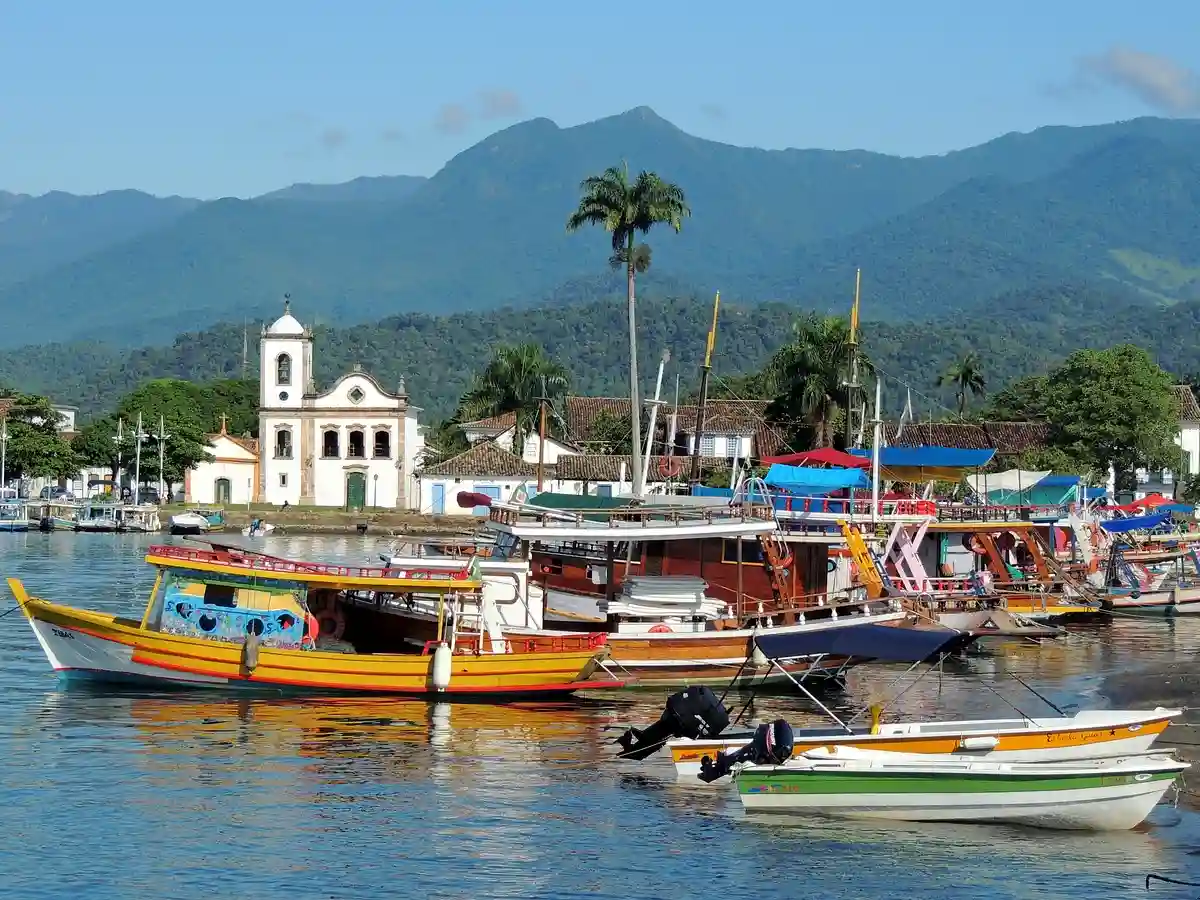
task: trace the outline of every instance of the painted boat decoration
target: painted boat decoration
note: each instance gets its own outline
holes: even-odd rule
[[[145,558],[159,572],[141,620],[78,609],[30,597],[19,579],[8,581],[53,669],[67,678],[171,686],[297,691],[364,692],[427,695],[440,699],[481,696],[515,698],[564,696],[584,687],[621,685],[615,679],[590,680],[608,651],[589,634],[553,653],[463,652],[452,629],[414,653],[401,646],[356,647],[346,628],[346,596],[364,591],[399,593],[416,589],[448,596],[479,590],[480,580],[477,571],[396,571],[289,561],[223,551],[154,545]]]
[[[1128,830],[1143,822],[1189,764],[1172,759],[1167,752],[1064,763],[1026,763],[960,759],[837,748],[808,750],[783,765],[744,765],[734,775],[740,801],[748,811],[796,812],[826,816],[924,822],[960,822],[1020,825],[1053,829],[1095,831]]]

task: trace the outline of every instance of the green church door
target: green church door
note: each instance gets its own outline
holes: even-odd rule
[[[365,507],[366,491],[366,477],[364,473],[353,472],[346,475],[346,508],[350,510],[361,510]]]

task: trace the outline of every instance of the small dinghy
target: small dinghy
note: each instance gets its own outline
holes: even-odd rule
[[[254,519],[249,525],[242,528],[241,535],[248,537],[262,537],[270,534],[275,531],[275,526],[260,519]]]
[[[1051,829],[1097,831],[1129,830],[1144,821],[1189,764],[1172,758],[1169,750],[1108,759],[1062,763],[1013,763],[866,750],[844,747],[810,749],[780,765],[742,764],[733,774],[742,804],[748,810],[802,813],[826,816],[924,822],[959,822],[1019,825]]]

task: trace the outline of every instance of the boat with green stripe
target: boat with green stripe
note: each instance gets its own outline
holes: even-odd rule
[[[1013,824],[1056,829],[1098,831],[1127,830],[1143,822],[1189,764],[1176,760],[1165,750],[1106,759],[1056,763],[1017,763],[864,750],[846,746],[811,749],[780,765],[743,765],[734,775],[740,798],[747,811],[779,811],[851,818]]]

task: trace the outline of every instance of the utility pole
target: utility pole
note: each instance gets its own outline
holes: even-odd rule
[[[143,428],[142,419],[142,415],[139,411],[135,434],[135,470],[133,494],[133,502],[136,507],[139,503],[140,499],[140,466],[141,446],[147,435]]]
[[[546,430],[546,383],[544,375],[541,380],[541,395],[537,398],[539,402],[539,444],[537,473],[538,471],[537,489],[540,494],[543,490],[544,480],[544,465]]]
[[[695,426],[695,432],[693,436],[693,464],[690,481],[694,485],[701,484],[702,476],[700,467],[701,453],[701,441],[711,368],[719,310],[719,290],[715,296],[712,326],[707,336],[706,349],[701,375],[700,389]]]
[[[170,435],[165,432],[164,421],[164,417],[160,414],[158,431],[155,437],[158,445],[159,465],[159,497],[160,503],[165,502],[164,498],[167,493],[164,480],[164,466],[165,444]]]

